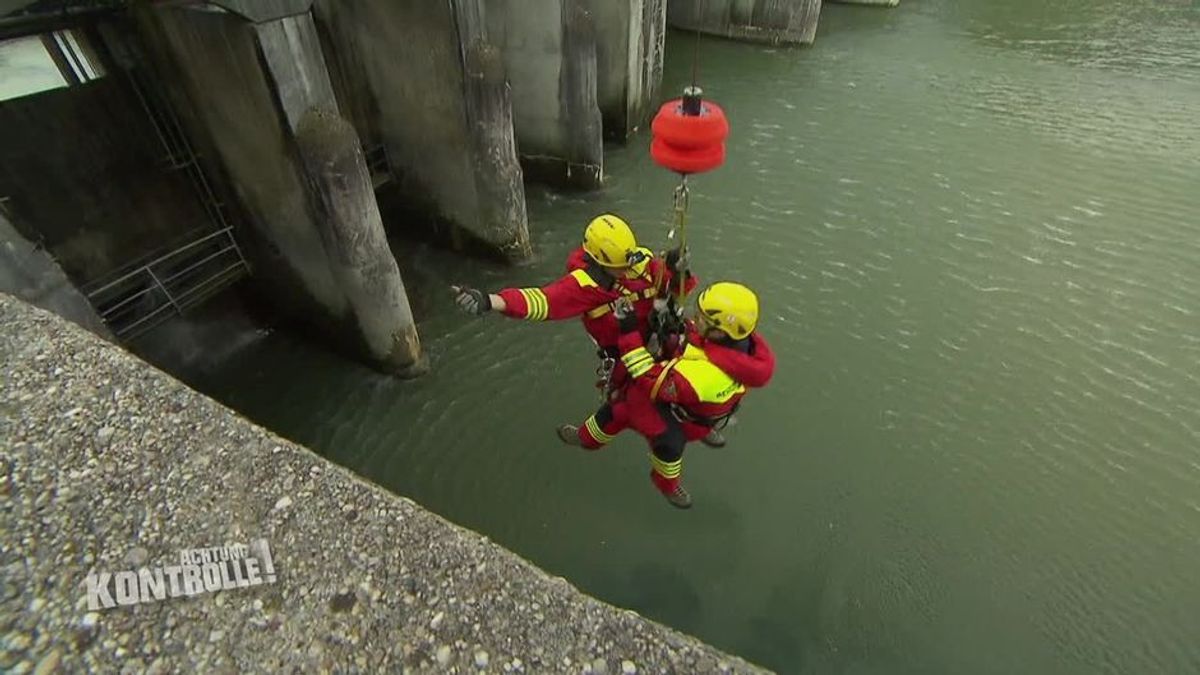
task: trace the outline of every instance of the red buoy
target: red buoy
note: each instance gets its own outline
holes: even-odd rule
[[[699,88],[689,87],[682,98],[671,100],[663,104],[653,120],[651,127],[653,138],[650,149],[652,157],[659,165],[682,174],[701,173],[717,168],[724,162],[725,154],[724,142],[729,132],[729,125],[722,109],[716,104],[701,100]]]

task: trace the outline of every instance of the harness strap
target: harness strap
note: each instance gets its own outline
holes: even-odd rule
[[[593,319],[598,318],[607,314],[613,310],[613,303],[609,303],[595,308],[586,313],[587,317]],[[639,299],[649,299],[654,298],[657,294],[655,288],[651,287],[638,292],[628,293],[624,294],[625,297],[633,297]]]
[[[652,388],[650,396],[651,400],[656,400],[660,389],[665,382],[667,377],[679,361],[679,358],[675,358],[666,363],[656,380]]]

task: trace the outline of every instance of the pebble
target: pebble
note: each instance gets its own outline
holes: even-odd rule
[[[94,612],[86,613],[79,624],[83,627],[88,628],[95,626],[99,617],[98,613]]]
[[[274,510],[282,510],[287,508],[294,502],[289,496],[285,496],[276,501],[274,506]]]
[[[601,675],[604,675],[608,670],[607,662],[601,658],[595,658],[592,663],[592,671]]]
[[[114,428],[110,426],[105,426],[98,430],[97,435],[97,439],[101,442],[107,442],[112,436],[115,432]]]
[[[451,650],[449,646],[443,645],[436,650],[436,660],[439,665],[444,668],[449,664],[451,656]]]
[[[140,567],[145,564],[149,557],[149,552],[144,548],[140,547],[136,547],[129,550],[124,558],[124,562],[131,567]]]
[[[481,669],[486,668],[489,662],[489,656],[487,652],[481,650],[474,653],[474,662],[477,668]]]
[[[444,612],[437,612],[430,622],[430,629],[437,630],[441,624],[444,618]]]
[[[623,660],[621,664],[622,671],[623,675],[636,675],[637,671],[637,667],[632,661],[628,660]]]
[[[18,633],[14,634],[10,634],[6,637],[7,649],[15,651],[22,651],[28,648],[32,643],[32,639],[27,635]]]
[[[61,652],[56,648],[41,659],[34,670],[34,675],[49,675],[57,671],[61,658]]]

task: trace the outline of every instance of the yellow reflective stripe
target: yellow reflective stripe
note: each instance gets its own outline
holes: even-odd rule
[[[598,285],[584,269],[576,269],[569,274],[579,283],[580,287],[586,288],[587,287],[597,287]]]
[[[607,444],[613,440],[614,436],[606,433],[602,430],[594,415],[592,415],[585,421],[585,427],[595,440],[601,444]]]
[[[644,347],[640,347],[622,355],[622,361],[630,373],[634,377],[638,377],[644,374],[652,368],[654,364],[654,358]]]
[[[544,293],[539,289],[536,288],[518,289],[527,303],[527,313],[525,318],[536,321],[545,320],[548,315],[548,302]]]
[[[643,347],[639,347],[635,349],[623,354],[621,358],[627,367],[644,360],[653,360],[652,355]]]
[[[653,366],[653,360],[641,363],[636,365],[627,365],[627,369],[632,377],[636,378],[646,374]]]
[[[610,304],[604,304],[606,305],[601,305],[587,312],[586,316],[593,319],[598,318],[612,311],[612,308]]]
[[[672,462],[665,462],[652,454],[650,456],[653,470],[664,477],[669,478],[674,478],[680,476],[682,471],[682,459],[676,460]]]
[[[657,378],[652,388],[650,398],[656,401],[659,390],[666,380],[668,375],[678,362],[678,358],[669,361],[665,366]]]
[[[534,306],[527,289],[518,289],[518,291],[522,296],[526,304],[526,313],[525,318],[532,318],[533,310]]]

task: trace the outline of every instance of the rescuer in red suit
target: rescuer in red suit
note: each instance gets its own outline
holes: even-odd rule
[[[666,297],[681,267],[680,251],[670,251],[662,258],[654,257],[651,251],[639,246],[629,225],[617,215],[605,214],[592,220],[586,228],[582,245],[568,255],[565,275],[542,287],[507,288],[492,294],[461,285],[452,287],[458,305],[465,311],[476,316],[495,311],[514,318],[536,321],[581,318],[584,328],[595,342],[602,361],[609,365],[602,384],[611,392],[619,391],[625,379],[625,369],[618,357],[618,323],[613,313],[615,302],[625,298],[631,305],[635,331],[646,336],[656,296]],[[697,282],[688,275],[685,290],[693,288]]]
[[[625,428],[632,428],[648,439],[651,449],[651,481],[674,507],[689,508],[693,500],[681,483],[683,449],[688,441],[700,440],[723,427],[736,410],[748,388],[764,387],[774,373],[775,357],[767,342],[755,331],[759,313],[757,296],[744,285],[721,281],[705,289],[698,298],[696,322],[689,322],[687,340],[682,349],[670,359],[656,359],[646,348],[632,308],[620,303],[616,309],[621,334],[618,342],[622,361],[632,378],[622,397],[606,403],[580,426],[564,425],[557,430],[563,442],[592,450],[603,447]]]

